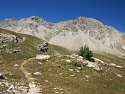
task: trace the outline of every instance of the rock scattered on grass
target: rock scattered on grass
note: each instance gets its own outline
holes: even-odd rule
[[[3,75],[0,73],[0,79],[4,79]]]
[[[123,67],[119,65],[115,66],[118,68],[122,68]]]
[[[18,64],[14,64],[14,67],[18,67],[19,65]]]
[[[112,63],[109,63],[110,66],[112,66],[116,67],[116,64]]]
[[[35,72],[34,75],[38,75],[37,76],[42,74],[39,72]]]
[[[70,63],[72,61],[70,60],[66,60],[67,63]]]
[[[37,54],[36,59],[45,60],[49,59],[50,57],[50,55],[38,55]]]
[[[118,77],[124,77],[120,74],[117,74]]]
[[[74,71],[74,69],[69,69],[69,71]]]
[[[38,64],[43,65],[43,63],[42,62],[38,62]]]

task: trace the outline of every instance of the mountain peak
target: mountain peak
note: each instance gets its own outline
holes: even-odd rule
[[[38,16],[31,16],[30,19],[33,20],[41,20],[42,18]]]
[[[81,16],[76,19],[84,19],[86,17]]]
[[[28,18],[22,18],[21,20],[17,21],[10,20],[6,21],[1,21],[0,23],[0,27],[3,28],[26,34],[30,34],[31,35],[36,36],[45,40],[52,44],[57,45],[68,48],[68,49],[73,50],[78,50],[81,46],[86,45],[88,45],[89,46],[91,50],[95,50],[108,51],[108,52],[110,51],[114,53],[114,49],[119,51],[118,47],[121,45],[120,48],[125,50],[125,48],[121,48],[124,47],[125,43],[123,40],[123,35],[118,32],[117,30],[112,28],[113,27],[106,26],[99,21],[95,19],[91,18],[87,18],[82,16],[78,17],[76,20],[72,20],[61,22],[57,24],[50,23],[38,16],[32,16]]]
[[[79,21],[84,20],[86,18],[82,16],[81,16],[76,19]]]

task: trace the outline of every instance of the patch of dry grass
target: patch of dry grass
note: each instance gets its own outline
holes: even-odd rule
[[[101,72],[96,71],[91,68],[89,68],[85,66],[80,70],[77,69],[78,66],[75,66],[66,62],[65,60],[70,58],[65,56],[63,57],[59,57],[53,56],[48,60],[33,60],[28,62],[25,66],[26,69],[31,73],[34,78],[36,78],[36,82],[42,86],[44,94],[54,94],[55,92],[59,92],[59,93],[63,92],[65,94],[69,93],[72,94],[110,94],[124,94],[125,92],[125,84],[124,80],[125,78],[124,76],[122,77],[121,78],[116,76],[117,73],[125,75],[122,71],[121,73],[117,68],[111,67],[102,66],[103,71]],[[34,75],[33,73],[38,71],[42,73],[42,75],[38,76]],[[70,68],[74,69],[73,71],[69,71]],[[40,63],[41,61],[42,65],[38,64],[39,61]]]

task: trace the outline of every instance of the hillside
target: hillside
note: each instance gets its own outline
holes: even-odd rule
[[[37,16],[32,16],[28,18],[23,18],[19,20],[11,19],[6,19],[2,21],[0,21],[0,27],[20,33],[32,35],[40,38],[45,40],[51,44],[52,44],[64,47],[69,49],[70,50],[74,51],[78,50],[81,46],[88,45],[91,50],[101,52],[107,52],[113,54],[124,55],[125,53],[125,35],[114,28],[110,26],[105,25],[97,20],[92,18],[88,18],[82,17],[82,16],[74,20],[63,21],[58,23],[52,23],[48,22],[41,18]]]
[[[49,43],[49,48],[48,52],[45,52],[47,53],[38,50],[37,47],[38,46],[44,44],[45,41],[36,37],[28,35],[16,33],[8,30],[2,29],[0,29],[0,63],[6,62],[10,62],[12,61],[24,59],[36,56],[36,54],[59,54],[61,55],[66,54],[70,54],[70,51],[69,51],[65,48],[59,46],[51,45]],[[18,42],[16,41],[17,39],[18,41]]]
[[[49,48],[47,52],[43,52],[38,49],[37,49],[39,45],[44,44],[45,44],[45,41],[39,38],[29,35],[22,34],[7,30],[3,29],[0,29],[0,93],[3,94],[124,94],[125,92],[125,58],[102,52],[104,53],[95,52],[93,53],[95,60],[95,62],[90,62],[68,50],[67,49],[62,47],[49,44]],[[43,59],[40,58],[42,57]]]

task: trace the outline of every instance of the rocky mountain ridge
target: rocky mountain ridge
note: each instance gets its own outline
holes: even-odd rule
[[[6,29],[21,33],[36,36],[47,41],[52,44],[62,46],[67,48],[71,50],[77,50],[82,46],[87,45],[89,46],[91,50],[98,51],[108,52],[111,53],[116,54],[116,53],[120,54],[124,54],[125,46],[125,41],[124,43],[125,38],[124,34],[123,34],[115,29],[115,28],[108,26],[105,25],[97,20],[90,18],[80,17],[75,20],[61,21],[63,22],[56,23],[52,23],[48,22],[37,16],[32,16],[29,18],[23,18],[19,20],[11,19],[6,19],[2,21],[0,21],[0,27]]]

